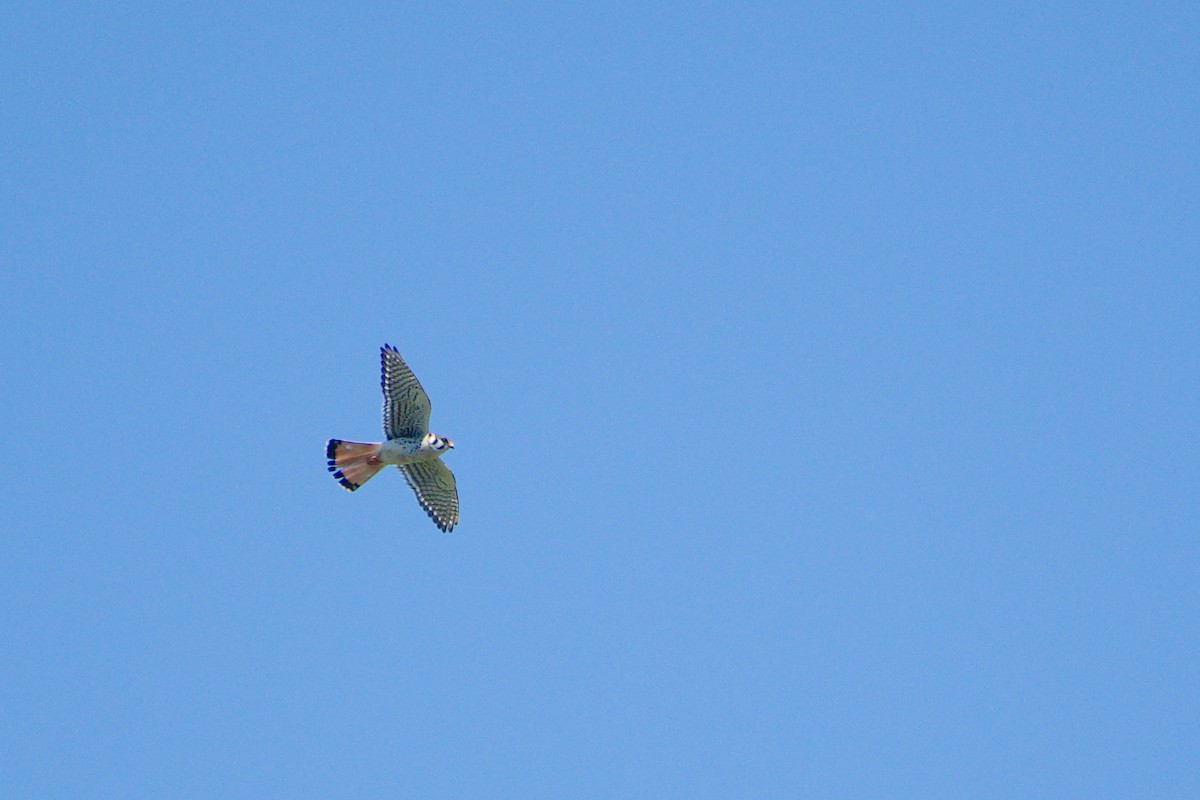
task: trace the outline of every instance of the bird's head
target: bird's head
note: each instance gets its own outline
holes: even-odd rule
[[[448,438],[432,433],[426,435],[423,445],[426,448],[441,452],[447,451],[454,448],[454,442]]]

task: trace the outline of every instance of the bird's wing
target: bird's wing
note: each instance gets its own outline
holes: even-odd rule
[[[431,405],[428,397],[417,379],[395,348],[385,344],[381,349],[382,374],[381,383],[384,398],[383,413],[383,428],[387,439],[402,438],[420,439],[427,434]]]
[[[445,532],[451,532],[459,520],[459,504],[454,475],[444,463],[436,459],[397,466],[414,492],[421,506],[440,529]]]

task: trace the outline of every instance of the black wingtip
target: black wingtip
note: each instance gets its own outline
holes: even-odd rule
[[[456,522],[447,522],[439,519],[431,508],[426,508],[426,512],[430,519],[434,522],[436,527],[446,534],[452,532],[455,526]]]

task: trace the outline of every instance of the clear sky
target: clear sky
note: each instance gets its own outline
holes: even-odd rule
[[[312,4],[8,3],[0,13],[0,428],[9,462],[0,498],[0,796],[14,798],[734,798],[1197,798],[1200,787],[1200,12],[1184,3],[1014,4]],[[325,472],[325,439],[380,437],[379,346],[396,344],[433,398],[432,430],[453,438],[463,520],[451,535],[438,532],[392,469],[351,496]]]

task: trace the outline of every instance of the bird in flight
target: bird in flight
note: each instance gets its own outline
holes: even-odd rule
[[[367,443],[330,439],[327,444],[328,469],[344,488],[353,492],[387,465],[396,465],[415,494],[418,501],[440,530],[450,533],[459,520],[459,504],[454,475],[439,458],[454,447],[452,440],[427,431],[432,404],[420,383],[395,348],[386,344],[381,348],[383,407],[383,428],[387,441]]]

